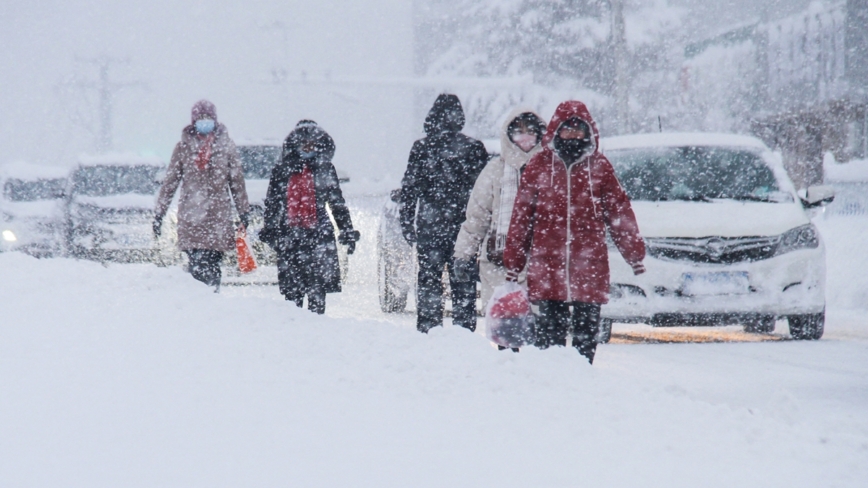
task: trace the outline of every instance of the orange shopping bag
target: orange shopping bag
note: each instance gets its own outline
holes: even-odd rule
[[[238,231],[236,234],[236,246],[238,266],[241,273],[248,273],[254,271],[257,267],[255,259],[250,250],[246,237],[246,231]]]

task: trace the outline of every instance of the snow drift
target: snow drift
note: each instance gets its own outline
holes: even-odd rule
[[[594,368],[571,349],[496,352],[483,338],[456,327],[439,328],[424,336],[407,324],[318,317],[279,299],[213,293],[177,268],[34,259],[18,254],[0,255],[0,303],[6,319],[0,329],[0,473],[4,486],[661,486],[860,486],[868,475],[868,421],[865,417],[867,343],[824,340],[816,343],[602,346]]]

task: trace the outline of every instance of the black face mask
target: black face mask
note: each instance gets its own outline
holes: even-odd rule
[[[593,146],[590,138],[584,139],[563,139],[557,135],[554,139],[554,147],[559,157],[565,162],[569,164],[574,163],[591,150]]]

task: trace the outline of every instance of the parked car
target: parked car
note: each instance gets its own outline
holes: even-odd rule
[[[0,170],[0,224],[2,235],[0,242],[0,251],[20,251],[38,257],[50,257],[63,254],[63,200],[69,168],[20,162],[5,164]]]
[[[378,290],[380,307],[383,312],[390,313],[396,313],[405,311],[409,291],[414,288],[417,274],[415,248],[408,244],[403,237],[400,223],[399,208],[401,190],[397,189],[390,192],[390,197],[383,207],[377,236],[378,262]]]
[[[823,335],[825,316],[825,249],[818,229],[811,222],[808,209],[833,201],[834,189],[822,185],[797,192],[785,171],[779,156],[773,153],[758,139],[741,135],[699,134],[650,134],[607,138],[601,143],[633,205],[647,248],[646,273],[636,276],[614,248],[610,246],[611,300],[602,310],[605,326],[611,331],[611,321],[644,322],[657,326],[742,324],[747,332],[772,333],[777,319],[787,318],[793,339],[818,339]]]
[[[279,142],[267,141],[239,144],[238,149],[244,173],[246,188],[250,204],[250,225],[248,229],[248,240],[259,265],[272,266],[276,265],[276,256],[269,246],[259,240],[259,232],[263,229],[264,204],[272,168],[274,167],[281,153],[281,146]]]
[[[270,140],[244,141],[237,144],[245,180],[245,184],[250,204],[250,224],[248,230],[248,241],[260,268],[253,276],[242,276],[235,271],[234,254],[228,253],[226,259],[227,277],[226,284],[247,284],[257,282],[276,282],[276,255],[270,247],[259,239],[259,233],[264,225],[265,199],[272,170],[281,155],[282,141]],[[346,280],[348,265],[348,259],[344,246],[338,246],[342,277]],[[349,182],[349,176],[338,168],[338,178],[341,183]]]
[[[415,248],[409,245],[403,237],[400,222],[400,189],[391,190],[389,197],[384,204],[381,215],[377,238],[378,278],[378,293],[381,310],[386,313],[397,313],[405,310],[409,292],[415,288],[417,273]],[[483,141],[489,155],[489,160],[500,156],[500,139],[488,139]],[[451,297],[448,285],[448,279],[444,279],[444,297]]]
[[[835,202],[826,208],[825,216],[861,216],[868,215],[868,160],[856,160],[846,163],[836,163],[826,164],[824,168],[825,176],[825,181],[835,189]]]
[[[159,242],[154,241],[152,226],[156,196],[166,167],[160,159],[118,154],[105,155],[80,158],[78,164],[71,174],[68,185],[66,211],[66,237],[69,254],[74,257],[103,261],[171,263],[180,259],[174,242],[176,219],[174,213],[167,218],[171,228]]]

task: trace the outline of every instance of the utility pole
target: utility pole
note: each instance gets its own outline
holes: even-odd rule
[[[144,85],[140,82],[117,83],[110,80],[110,70],[116,65],[128,64],[128,60],[102,56],[95,58],[78,58],[77,61],[94,65],[98,68],[98,78],[96,82],[75,82],[78,87],[85,89],[91,89],[97,92],[98,100],[99,131],[97,137],[97,150],[101,153],[111,150],[113,146],[112,134],[113,102],[116,92],[127,87]]]
[[[626,28],[624,14],[624,0],[610,0],[612,20],[612,34],[615,62],[615,99],[618,134],[626,134],[629,130],[629,95],[627,57]]]

